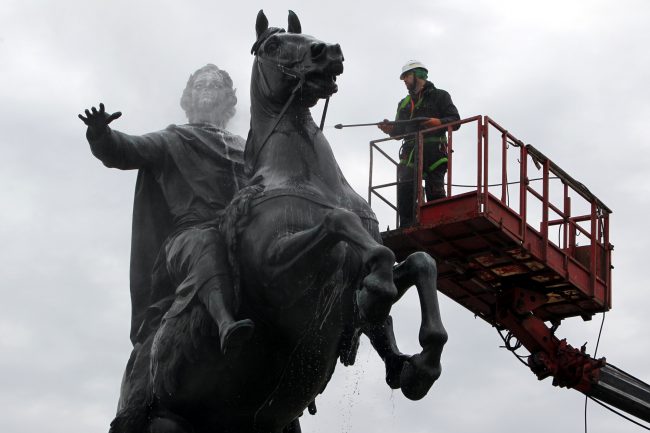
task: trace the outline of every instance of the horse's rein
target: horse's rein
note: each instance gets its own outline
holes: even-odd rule
[[[297,78],[298,82],[291,92],[289,97],[275,121],[275,122],[263,141],[255,155],[252,167],[256,167],[257,160],[259,155],[285,114],[290,105],[293,101],[298,90],[302,88],[305,80],[304,74],[300,72],[260,57],[256,56],[257,63],[260,63],[275,66],[280,72],[293,78]],[[267,88],[269,88],[264,71],[258,66],[258,68]]]
[[[278,63],[275,63],[263,58],[256,56],[258,63],[274,66],[281,72],[286,75],[299,80],[299,87],[293,89],[292,93],[287,105],[292,101],[293,96],[300,86],[301,87],[304,83],[305,79],[303,73],[291,68],[288,68]],[[325,101],[325,105],[322,114],[320,125],[321,132],[323,129],[330,98],[331,97],[327,97]],[[268,81],[263,73],[260,68],[261,75],[267,88],[269,88]],[[281,118],[285,110],[284,107],[280,117]],[[277,126],[277,122],[273,127]],[[271,132],[272,133],[274,129],[272,129]]]

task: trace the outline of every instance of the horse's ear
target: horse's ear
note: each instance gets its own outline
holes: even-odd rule
[[[301,24],[298,17],[297,16],[293,11],[289,10],[288,25],[288,32],[290,33],[294,33],[298,34],[302,33]]]
[[[257,40],[268,28],[268,20],[263,11],[264,10],[260,10],[258,13],[256,21],[256,32]]]

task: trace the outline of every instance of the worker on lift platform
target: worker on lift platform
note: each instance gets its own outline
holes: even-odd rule
[[[386,119],[377,126],[385,133],[394,136],[406,134],[460,120],[458,111],[447,91],[436,88],[432,82],[428,81],[428,70],[420,61],[412,60],[403,65],[400,77],[407,89],[409,94],[399,102],[395,120],[400,121],[418,118],[425,118],[420,122],[403,122],[391,123]],[[447,140],[445,128],[424,135],[423,162],[423,176],[425,180],[425,191],[427,201],[435,200],[446,196],[444,185],[444,177],[447,170]],[[407,227],[413,224],[414,201],[415,197],[413,185],[416,175],[414,164],[417,140],[416,135],[405,139],[399,153],[400,160],[397,171],[397,205],[400,223],[400,227]],[[459,124],[454,129],[459,129]]]

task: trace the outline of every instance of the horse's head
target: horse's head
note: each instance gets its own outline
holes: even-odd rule
[[[311,108],[320,98],[327,98],[337,91],[336,77],[343,72],[343,56],[339,45],[325,43],[311,36],[302,34],[300,21],[294,13],[289,11],[288,30],[268,26],[268,20],[261,9],[257,17],[256,27],[257,39],[251,51],[256,56],[251,87],[251,92],[262,92],[258,95],[282,105],[295,91],[297,103]]]

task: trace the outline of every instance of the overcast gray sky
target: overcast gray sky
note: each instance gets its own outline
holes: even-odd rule
[[[431,81],[450,92],[463,117],[487,113],[522,140],[535,145],[614,209],[610,227],[614,250],[613,309],[607,316],[598,355],[650,382],[650,343],[646,332],[650,292],[647,281],[650,199],[648,124],[650,113],[649,3],[645,0],[479,1],[466,0],[246,2],[194,1],[66,1],[3,0],[0,6],[0,243],[0,431],[15,433],[43,431],[58,433],[106,431],[115,409],[122,372],[130,351],[128,276],[131,208],[135,173],[106,169],[90,154],[77,113],[103,100],[108,110],[124,112],[114,128],[137,135],[186,121],[178,102],[189,73],[209,62],[229,71],[239,92],[238,112],[229,129],[245,137],[249,119],[248,91],[256,11],[263,7],[272,25],[286,27],[287,8],[298,12],[304,32],[341,45],[346,59],[337,94],[332,98],[325,132],[349,181],[364,197],[367,186],[368,141],[381,136],[375,128],[334,130],[331,124],[375,121],[393,116],[397,101],[406,94],[398,72],[404,62],[414,57],[429,65]],[[339,367],[330,385],[317,402],[319,415],[302,417],[304,432],[512,432],[583,431],[583,396],[575,391],[553,388],[548,380],[541,382],[502,348],[495,330],[443,296],[442,313],[450,338],[443,355],[443,375],[426,398],[413,403],[384,385],[381,362],[364,342],[355,368]],[[417,297],[409,295],[394,311],[399,343],[404,351],[417,351]],[[593,353],[600,319],[591,321],[567,320],[557,333]],[[590,403],[589,432],[633,432],[639,429]],[[392,223],[382,214],[382,226]],[[319,118],[321,104],[313,112]]]

